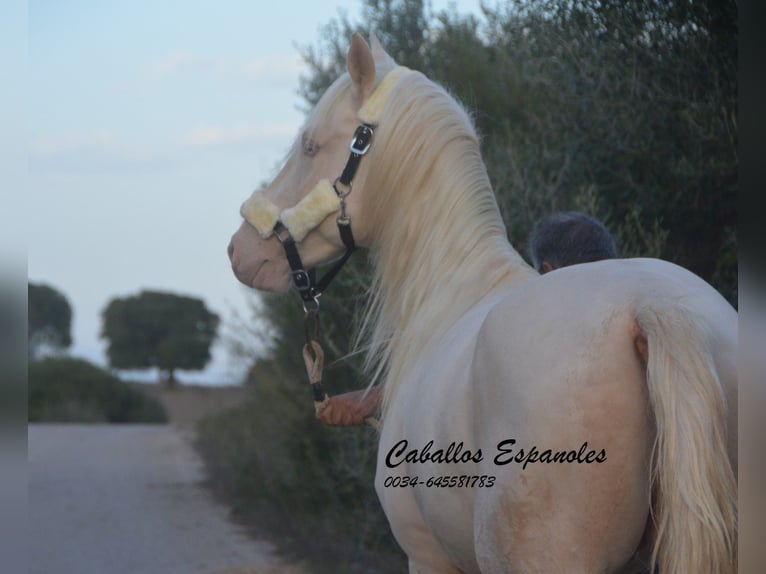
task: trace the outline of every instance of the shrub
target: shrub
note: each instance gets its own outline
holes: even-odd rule
[[[242,406],[202,420],[198,428],[198,447],[206,463],[210,487],[231,506],[237,518],[266,535],[281,542],[281,550],[305,560],[315,572],[387,574],[406,570],[406,559],[395,543],[373,488],[378,435],[371,428],[328,428],[316,422],[306,377],[289,376],[275,361],[258,362],[251,375],[252,397]],[[339,392],[336,366],[331,365],[326,372],[330,392]]]
[[[28,421],[33,422],[93,422],[116,423],[167,423],[167,417],[164,409],[158,401],[145,395],[106,371],[84,360],[71,358],[52,358],[29,364]]]

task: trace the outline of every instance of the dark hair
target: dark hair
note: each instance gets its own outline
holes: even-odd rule
[[[577,212],[558,212],[541,219],[535,226],[529,240],[529,255],[535,268],[541,272],[542,262],[548,262],[554,269],[574,264],[609,259],[617,257],[616,246],[611,234],[601,222],[583,213]]]

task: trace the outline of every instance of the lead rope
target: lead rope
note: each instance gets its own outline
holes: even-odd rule
[[[324,389],[322,381],[324,362],[324,351],[319,341],[320,333],[320,320],[318,312],[319,308],[318,302],[314,308],[308,308],[304,306],[305,311],[304,322],[305,343],[302,352],[303,358],[313,397],[316,417],[319,417],[329,402],[329,397]],[[371,417],[366,417],[365,423],[379,431],[380,427],[378,419]]]
[[[316,415],[319,416],[327,405],[329,398],[324,389],[322,382],[322,378],[324,363],[324,352],[319,341],[320,323],[317,306],[315,309],[306,309],[304,319],[305,342],[302,352],[307,374],[312,390]]]

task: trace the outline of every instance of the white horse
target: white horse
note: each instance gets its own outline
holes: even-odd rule
[[[339,257],[344,248],[335,214],[342,208],[342,223],[351,223],[356,244],[371,249],[375,269],[365,321],[371,378],[385,387],[375,487],[394,534],[409,558],[410,572],[631,573],[656,562],[662,574],[728,573],[737,571],[736,448],[737,313],[711,286],[679,266],[653,259],[616,260],[572,266],[539,277],[509,244],[470,118],[447,92],[421,74],[396,65],[373,37],[372,49],[356,34],[348,54],[348,71],[322,96],[275,181],[242,205],[245,220],[228,247],[233,269],[240,281],[257,289],[285,292],[292,274],[281,243],[291,237],[306,270]],[[350,161],[347,141],[360,123],[374,131],[369,151]],[[349,177],[331,183],[349,163],[355,163],[352,190]],[[360,153],[370,142],[364,133],[353,147]]]

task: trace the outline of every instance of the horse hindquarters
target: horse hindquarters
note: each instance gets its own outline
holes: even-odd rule
[[[536,449],[539,459],[527,465],[517,459],[499,465],[496,460],[497,447],[487,458],[482,473],[498,475],[495,487],[476,491],[474,545],[480,569],[485,574],[566,572],[570,574],[637,572],[641,566],[635,562],[624,571],[639,547],[649,512],[647,461],[650,452],[648,402],[643,366],[634,348],[630,327],[635,321],[629,311],[616,312],[608,301],[580,320],[557,323],[553,330],[545,320],[535,320],[540,311],[522,296],[508,298],[491,313],[480,334],[475,361],[476,412],[480,442],[489,451],[502,440],[514,439],[513,454],[524,457]],[[552,462],[541,453],[577,453],[584,445],[585,451],[604,452],[603,464],[583,454],[578,461]]]
[[[655,417],[656,435],[651,464],[655,537],[653,558],[659,565],[660,572],[703,572],[732,573],[737,571],[736,508],[736,479],[731,465],[726,433],[728,422],[727,390],[720,380],[721,366],[714,364],[714,334],[707,332],[691,310],[676,305],[662,308],[646,304],[636,312],[636,321],[648,346],[647,380],[651,407]],[[734,388],[734,381],[729,381],[729,390]]]
[[[585,331],[580,331],[587,353],[571,353],[567,345],[575,338],[570,326],[561,324],[555,344],[559,364],[573,363],[579,355],[593,358],[589,368],[558,372],[547,370],[550,380],[566,381],[543,389],[547,378],[514,379],[508,388],[536,388],[527,395],[514,394],[513,401],[504,403],[495,395],[479,404],[490,420],[502,418],[493,407],[517,411],[507,418],[527,421],[528,429],[525,436],[515,429],[518,445],[531,442],[562,447],[582,434],[595,447],[605,446],[608,457],[606,464],[589,466],[563,465],[549,471],[542,465],[530,465],[523,473],[514,465],[498,469],[498,488],[478,493],[476,543],[481,572],[636,572],[641,566],[629,564],[631,552],[640,551],[635,533],[646,521],[642,493],[651,494],[653,551],[660,572],[736,573],[736,481],[731,460],[736,457],[736,312],[705,297],[689,308],[674,304],[639,304],[636,311],[603,324],[604,337],[598,342]],[[487,332],[495,335],[481,342],[480,349],[490,350],[477,355],[479,379],[498,380],[515,365],[516,371],[541,372],[541,364],[531,362],[530,349],[515,350],[519,343],[508,328],[512,341],[503,347],[490,344],[516,310],[511,308],[489,321]],[[646,370],[637,367],[642,355]],[[655,432],[645,426],[652,420]],[[701,319],[700,309],[705,309],[705,321]],[[643,461],[650,461],[648,474]],[[646,451],[641,445],[648,436]],[[535,331],[527,340],[539,337]],[[557,427],[569,437],[557,434]]]

